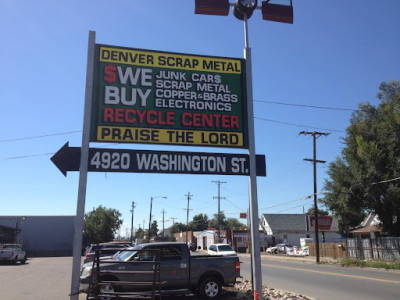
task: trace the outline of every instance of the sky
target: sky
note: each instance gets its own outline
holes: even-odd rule
[[[77,206],[79,172],[69,172],[65,178],[49,159],[67,142],[74,147],[81,147],[86,74],[87,50],[89,29],[96,31],[96,43],[127,47],[192,54],[242,58],[244,46],[244,25],[230,13],[228,17],[194,15],[194,0],[144,1],[127,0],[105,1],[43,1],[0,0],[0,67],[0,102],[3,108],[0,121],[0,215],[75,215]],[[257,178],[259,213],[301,213],[311,207],[313,199],[304,199],[313,193],[313,168],[311,163],[302,160],[313,156],[312,136],[298,135],[302,131],[319,131],[331,134],[317,139],[317,159],[328,162],[317,166],[318,193],[322,191],[329,164],[340,154],[343,147],[342,141],[352,113],[361,102],[379,103],[376,96],[381,81],[400,80],[400,0],[375,1],[371,0],[339,1],[294,0],[294,25],[261,20],[261,11],[255,11],[249,22],[249,44],[252,50],[253,85],[256,153],[266,155],[267,177]],[[152,215],[162,228],[162,210],[165,210],[165,227],[171,226],[172,221],[186,223],[187,193],[193,195],[190,201],[190,219],[201,212],[211,217],[217,213],[217,185],[213,181],[221,180],[221,209],[227,217],[239,218],[239,213],[248,209],[248,178],[244,176],[117,173],[88,173],[85,210],[89,212],[100,205],[120,211],[123,219],[122,236],[130,228],[132,204],[134,200],[134,228],[148,226],[150,199],[154,197]],[[114,148],[148,150],[247,153],[242,149],[232,149],[138,144],[118,145],[91,143],[91,147],[105,146]],[[341,109],[323,109],[304,106],[328,107]]]

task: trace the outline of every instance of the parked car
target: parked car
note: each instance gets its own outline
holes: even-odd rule
[[[289,244],[281,243],[283,244],[278,244],[272,247],[268,247],[266,250],[266,253],[276,254],[280,253],[282,254],[286,254],[286,247],[293,247]]]
[[[209,246],[208,250],[208,254],[211,255],[215,255],[232,256],[237,256],[237,253],[232,249],[230,245],[226,244],[213,244]]]
[[[117,292],[129,292],[141,290],[152,289],[153,285],[145,285],[145,283],[152,282],[154,277],[154,263],[156,259],[156,252],[160,254],[160,282],[163,295],[167,295],[198,293],[207,299],[216,299],[220,294],[223,286],[233,286],[240,275],[240,264],[238,256],[217,256],[201,255],[191,256],[187,243],[167,242],[165,243],[150,243],[137,245],[130,251],[124,251],[116,258],[112,260],[99,260],[99,270],[95,264],[85,264],[81,272],[80,283],[80,290],[89,293],[103,293],[115,298]],[[96,288],[89,288],[90,283],[96,284],[98,275],[102,283]]]
[[[102,243],[94,245],[91,245],[90,249],[87,252],[85,256],[84,263],[94,262],[93,261],[96,254],[96,250],[103,250],[99,252],[99,257],[112,256],[121,250],[121,249],[131,247],[132,245],[128,243],[112,242],[108,242],[110,243]]]
[[[26,253],[24,249],[22,249],[22,246],[18,244],[4,244],[0,249],[0,261],[6,261],[11,262],[15,264],[19,261],[23,264],[27,261],[27,257]]]

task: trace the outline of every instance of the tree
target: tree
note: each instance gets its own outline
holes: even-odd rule
[[[223,227],[221,228],[224,228],[226,224],[226,219],[225,215],[223,211],[220,211],[219,218],[219,225]],[[209,224],[210,226],[211,227],[219,229],[218,228],[218,214],[214,214],[214,218],[210,220]]]
[[[122,216],[120,212],[114,209],[108,209],[100,205],[99,207],[86,214],[85,214],[84,220],[83,245],[91,244],[95,244],[103,242],[108,242],[113,240],[116,233],[122,224],[124,222],[119,218]]]
[[[365,216],[365,212],[375,212],[381,221],[382,231],[390,235],[400,235],[400,183],[399,179],[400,173],[400,81],[394,81],[380,84],[378,96],[381,103],[376,107],[368,103],[359,105],[359,110],[353,113],[350,126],[346,130],[347,134],[343,141],[345,146],[342,151],[342,155],[329,165],[328,175],[330,179],[326,180],[324,189],[327,193],[323,201],[328,209],[334,212],[338,217],[341,231],[346,233],[360,223]]]
[[[207,229],[209,220],[207,214],[201,214],[203,213],[194,216],[192,221],[189,224],[189,230],[194,231],[202,231]]]
[[[172,237],[175,233],[182,232],[186,231],[186,225],[182,223],[178,222],[177,222],[172,226],[170,228],[170,234]]]
[[[234,218],[229,218],[226,220],[225,229],[230,230],[242,230],[246,229],[246,225],[240,222],[238,219]]]
[[[156,220],[154,220],[151,225],[150,230],[150,236],[151,238],[155,238],[157,236],[158,232],[158,224]],[[149,230],[146,230],[147,242],[150,242],[149,237]]]
[[[136,239],[140,238],[144,238],[144,231],[143,229],[139,227],[140,228],[136,231],[135,236],[134,238]]]
[[[318,208],[318,215],[321,216],[328,216],[329,214],[329,212],[325,210]],[[310,207],[308,211],[306,213],[307,215],[311,215],[314,216],[315,214],[315,210],[313,205],[312,207]],[[320,199],[319,202],[321,202]]]

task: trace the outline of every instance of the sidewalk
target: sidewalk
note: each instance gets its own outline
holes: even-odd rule
[[[304,263],[312,264],[316,264],[316,257],[314,256],[288,256],[281,254],[271,254],[261,253],[261,259],[271,260],[286,261]],[[320,263],[325,264],[336,264],[340,263],[340,259],[336,259],[328,257],[320,257]],[[240,257],[250,257],[250,253],[238,253],[239,258]]]

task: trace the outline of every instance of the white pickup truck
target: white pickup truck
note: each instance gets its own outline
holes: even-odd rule
[[[0,248],[0,261],[8,261],[13,263],[17,263],[19,261],[23,264],[27,261],[27,256],[25,250],[23,250],[21,245],[17,244],[3,244]]]

